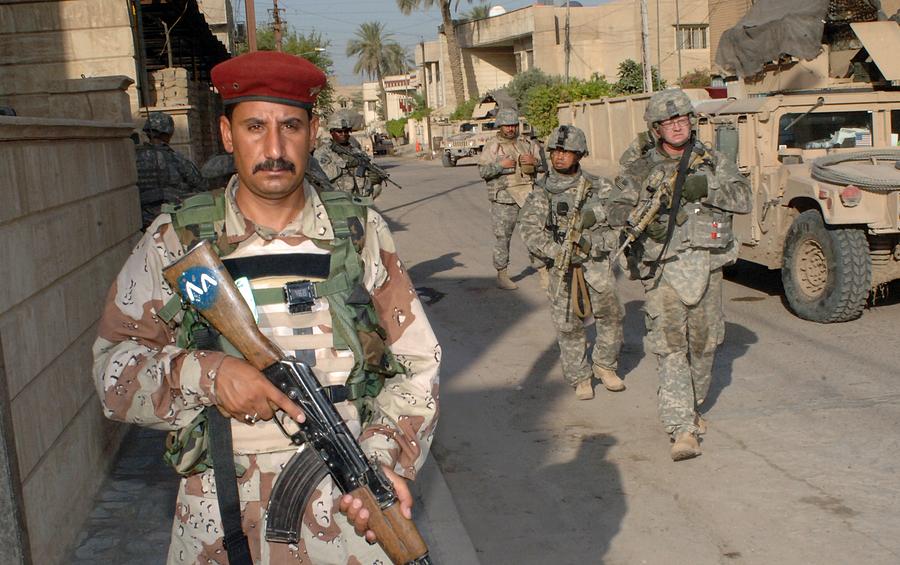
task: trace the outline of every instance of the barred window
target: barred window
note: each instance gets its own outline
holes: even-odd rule
[[[676,50],[680,44],[680,49],[706,49],[709,47],[708,42],[708,25],[702,24],[685,24],[676,26]]]

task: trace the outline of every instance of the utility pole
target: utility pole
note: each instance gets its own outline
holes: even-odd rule
[[[641,29],[642,41],[642,61],[643,71],[644,93],[652,93],[654,90],[652,79],[652,72],[650,56],[649,21],[647,0],[641,0],[641,19],[642,25]]]
[[[680,22],[679,0],[675,0],[676,22],[676,35],[678,67],[678,81],[680,86],[682,75],[682,49],[684,30],[681,29]]]
[[[278,0],[273,0],[273,27],[275,47],[276,51],[280,52],[283,50],[282,41],[282,24],[280,14],[280,10],[278,7]]]
[[[252,52],[257,50],[256,33],[256,26],[255,13],[254,0],[245,0],[245,8],[247,23],[246,21],[247,30],[248,50]]]
[[[662,70],[661,41],[660,18],[661,20],[660,9],[660,0],[656,0],[656,23],[657,45],[657,63],[660,67],[658,70],[661,74]]]
[[[570,36],[570,4],[569,0],[566,0],[565,32],[564,50],[565,56],[565,83],[568,84],[570,76],[570,53],[571,49]]]

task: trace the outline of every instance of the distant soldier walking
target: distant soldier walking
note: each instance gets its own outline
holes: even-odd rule
[[[577,398],[586,400],[593,398],[592,376],[596,376],[609,391],[622,391],[626,387],[616,373],[618,355],[622,340],[623,309],[617,294],[614,276],[608,262],[610,253],[616,249],[617,235],[611,225],[622,225],[629,207],[608,200],[614,186],[607,179],[596,177],[582,170],[579,163],[587,153],[586,137],[578,127],[562,125],[552,131],[548,145],[551,167],[549,174],[537,183],[537,187],[529,196],[520,216],[522,235],[530,252],[552,266],[548,291],[552,320],[556,328],[564,377],[567,383],[575,387]],[[586,351],[587,345],[582,319],[590,316],[594,318],[597,337],[592,350],[592,366],[588,365]]]
[[[499,109],[495,122],[499,128],[496,138],[486,143],[479,162],[479,173],[486,182],[491,209],[492,228],[495,239],[493,251],[493,264],[497,272],[497,284],[500,289],[513,290],[519,287],[508,276],[510,241],[521,209],[532,190],[537,173],[547,171],[540,146],[535,142],[519,137],[519,116],[513,108]],[[532,257],[532,263],[541,275],[541,284],[546,288],[546,268]]]
[[[751,204],[749,185],[733,163],[695,139],[696,120],[690,99],[679,88],[654,93],[645,112],[645,120],[657,139],[655,146],[625,168],[620,187],[635,187],[622,190],[624,196],[639,204],[637,211],[649,209],[646,204],[660,198],[661,207],[654,220],[632,245],[630,259],[636,275],[642,279],[646,293],[647,350],[657,354],[659,376],[658,405],[661,421],[673,441],[671,456],[677,461],[701,454],[698,435],[705,432],[705,424],[697,411],[709,391],[715,350],[725,337],[722,298],[722,267],[735,261],[739,250],[732,228],[732,214],[749,213]],[[628,223],[636,226],[641,218],[633,217]],[[627,192],[639,192],[628,197]]]
[[[361,147],[358,141],[351,136],[353,129],[353,115],[346,111],[336,111],[329,118],[327,124],[331,139],[316,149],[314,156],[332,184],[336,188],[360,196],[376,198],[380,195],[385,177],[377,172],[360,165],[369,162],[369,157]]]
[[[135,148],[139,191],[142,213],[142,229],[146,229],[160,212],[161,206],[165,203],[177,204],[187,195],[205,190],[207,186],[195,164],[169,146],[174,130],[174,121],[169,115],[159,112],[151,112],[142,128],[148,138],[147,142]]]

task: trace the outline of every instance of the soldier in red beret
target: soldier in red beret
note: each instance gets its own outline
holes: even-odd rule
[[[240,498],[240,524],[249,541],[250,558],[255,564],[322,563],[390,563],[368,528],[368,515],[358,500],[342,495],[327,476],[316,488],[305,511],[297,544],[268,543],[265,539],[266,513],[272,488],[286,462],[297,451],[272,421],[279,411],[301,421],[304,413],[245,360],[225,354],[219,344],[188,323],[178,299],[161,274],[198,236],[212,240],[237,282],[250,290],[260,330],[286,352],[311,366],[370,461],[380,464],[395,485],[401,510],[409,518],[413,501],[405,480],[414,478],[425,461],[436,423],[440,348],[397,252],[384,219],[376,212],[311,181],[306,171],[319,122],[311,110],[327,78],[314,64],[295,56],[274,52],[252,52],[215,66],[211,77],[226,106],[219,127],[225,149],[233,154],[237,173],[223,191],[200,195],[155,218],[111,287],[94,346],[95,381],[107,418],[172,430],[167,459],[183,474],[167,563],[227,563],[213,466],[220,468],[194,440],[207,426],[197,426],[212,409],[228,415]],[[285,285],[305,285],[318,290],[301,304],[279,292]],[[231,542],[227,554],[232,565],[241,561],[231,555],[240,542]],[[333,257],[359,256],[359,261],[331,261]],[[349,338],[366,330],[366,340]],[[340,277],[350,284],[331,284]],[[373,354],[381,356],[373,368]]]

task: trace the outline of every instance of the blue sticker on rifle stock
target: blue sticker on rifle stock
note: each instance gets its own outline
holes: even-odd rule
[[[199,310],[206,310],[214,304],[219,290],[219,281],[215,271],[206,267],[193,267],[184,271],[179,279],[179,286],[182,297]]]

